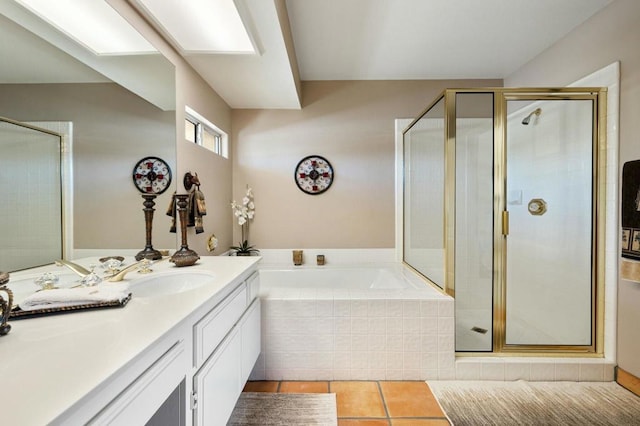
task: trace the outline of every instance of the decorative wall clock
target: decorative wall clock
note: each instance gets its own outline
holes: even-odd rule
[[[170,184],[172,179],[171,169],[165,161],[156,157],[147,157],[140,160],[134,167],[132,176],[135,186],[140,192],[148,194],[161,194],[166,191]]]
[[[312,155],[306,157],[301,160],[296,167],[294,176],[297,186],[305,193],[313,195],[318,195],[328,190],[332,183],[334,175],[333,169],[329,161],[322,157],[317,155]]]

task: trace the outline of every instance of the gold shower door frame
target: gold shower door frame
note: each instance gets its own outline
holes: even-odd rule
[[[467,93],[492,93],[494,97],[494,145],[493,286],[493,352],[481,352],[482,355],[504,355],[561,354],[565,356],[602,356],[604,337],[604,262],[605,220],[606,110],[606,88],[507,88],[449,89],[444,91],[445,103],[445,222],[444,226],[445,256],[445,292],[455,298],[455,223],[456,167],[455,160],[456,138],[456,95]],[[507,102],[513,100],[533,101],[548,100],[591,100],[593,105],[592,154],[592,222],[591,279],[592,308],[591,345],[542,345],[506,344],[506,266],[508,225],[508,212],[506,200],[506,183]],[[458,355],[478,355],[468,351]]]

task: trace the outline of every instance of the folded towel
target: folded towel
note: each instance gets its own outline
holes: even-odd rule
[[[196,234],[204,232],[203,225],[203,221],[202,216],[206,215],[206,207],[204,195],[199,189],[199,185],[189,194],[188,215],[188,224],[187,226],[191,227],[195,226],[195,230]]]
[[[38,291],[24,299],[19,305],[22,310],[27,311],[42,309],[48,309],[86,305],[113,302],[122,302],[130,295],[123,287],[113,288],[102,286],[95,286],[93,287],[81,287],[69,289],[58,289]]]

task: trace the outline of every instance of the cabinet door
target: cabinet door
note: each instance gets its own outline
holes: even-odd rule
[[[260,299],[255,299],[243,317],[240,323],[242,344],[241,377],[243,385],[247,381],[260,353],[261,345],[261,310]]]
[[[194,391],[197,396],[197,404],[194,410],[194,426],[203,426],[226,425],[241,392],[243,383],[241,379],[241,359],[242,345],[239,327],[234,327],[209,359],[205,362],[200,370],[194,377]]]

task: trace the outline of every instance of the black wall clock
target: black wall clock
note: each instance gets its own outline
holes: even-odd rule
[[[156,157],[147,157],[140,160],[134,167],[132,176],[135,186],[140,192],[150,194],[161,194],[166,191],[170,184],[172,179],[171,169],[165,161]]]
[[[304,158],[297,164],[294,177],[296,183],[300,190],[308,194],[317,195],[322,193],[329,189],[332,183],[334,175],[333,169],[329,161],[322,157],[317,155],[312,155]]]

